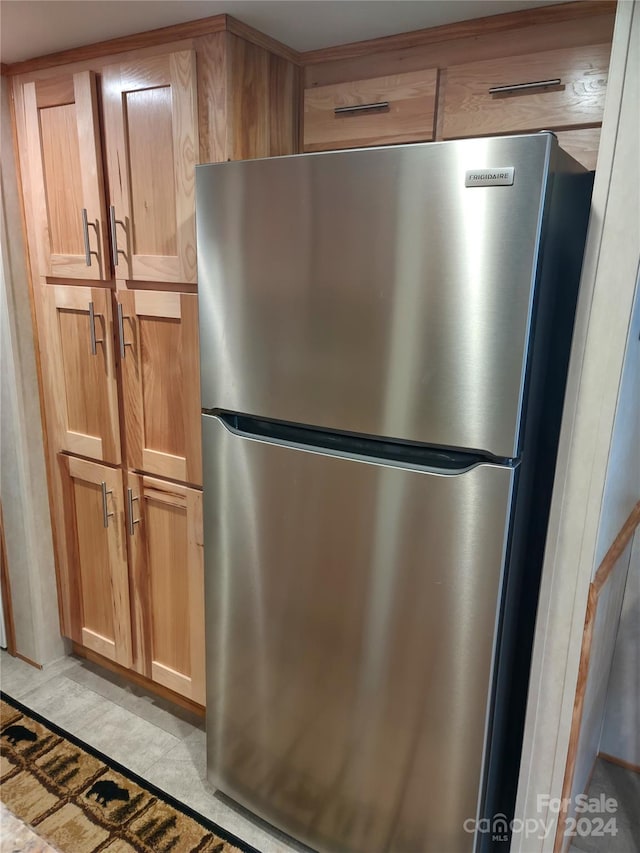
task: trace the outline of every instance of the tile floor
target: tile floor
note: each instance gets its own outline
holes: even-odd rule
[[[570,853],[640,853],[640,775],[610,762],[599,758],[596,763],[587,794],[591,798],[598,798],[603,794],[608,798],[615,798],[618,802],[617,812],[610,816],[615,818],[616,835],[607,834],[602,836],[587,835],[583,837],[577,834],[570,848]]]
[[[164,791],[180,800],[264,853],[304,853],[308,850],[215,793],[205,780],[205,741],[204,722],[196,716],[144,691],[113,674],[75,657],[65,658],[39,671],[18,659],[0,652],[0,687],[16,699],[138,774]],[[10,814],[1,814],[3,843],[2,850],[49,850],[48,846],[20,847],[9,833]]]

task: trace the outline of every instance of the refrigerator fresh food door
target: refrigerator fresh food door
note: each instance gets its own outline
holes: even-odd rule
[[[207,743],[209,780],[220,789],[272,823],[319,850],[346,853],[471,853],[474,843],[472,828],[481,784],[495,632],[514,473],[512,468],[480,463],[459,474],[442,474],[267,441],[236,432],[215,416],[203,416],[207,630]]]
[[[550,134],[474,140],[304,155],[197,167],[197,204],[202,406],[315,426],[444,446],[483,450],[505,458],[519,456],[519,436],[540,230],[550,149],[557,144]],[[467,172],[487,175],[513,169],[512,179],[494,179],[499,185],[480,186]]]

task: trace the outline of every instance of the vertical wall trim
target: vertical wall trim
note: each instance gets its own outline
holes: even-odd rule
[[[38,664],[46,664],[64,655],[65,647],[59,631],[56,584],[41,423],[41,416],[28,280],[9,106],[9,86],[6,78],[1,79],[2,134],[2,159],[0,221],[1,264],[0,273],[2,372],[2,400],[0,446],[3,461],[0,488],[4,514],[7,558],[12,593],[17,652]]]
[[[596,562],[596,546],[601,517],[608,460],[635,287],[635,274],[640,254],[638,212],[640,208],[637,109],[640,74],[637,53],[640,42],[640,5],[624,2],[618,5],[601,141],[571,359],[538,612],[516,812],[517,819],[551,822],[558,816],[538,804],[538,795],[561,798],[569,745],[589,588]],[[554,846],[554,830],[543,837],[525,837],[525,833],[515,833],[511,853],[552,853]]]

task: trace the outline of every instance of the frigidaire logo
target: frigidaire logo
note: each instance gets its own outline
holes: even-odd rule
[[[465,173],[465,187],[478,186],[509,186],[514,184],[515,167],[502,167],[500,168],[492,169],[470,170]]]

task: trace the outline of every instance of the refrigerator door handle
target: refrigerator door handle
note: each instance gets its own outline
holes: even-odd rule
[[[217,418],[227,431],[239,437],[289,448],[367,463],[418,470],[423,470],[444,476],[456,476],[472,470],[479,465],[493,464],[503,467],[516,468],[518,460],[496,458],[487,453],[458,449],[441,448],[353,434],[317,429],[313,427],[297,425],[229,412],[203,410],[203,415]]]

